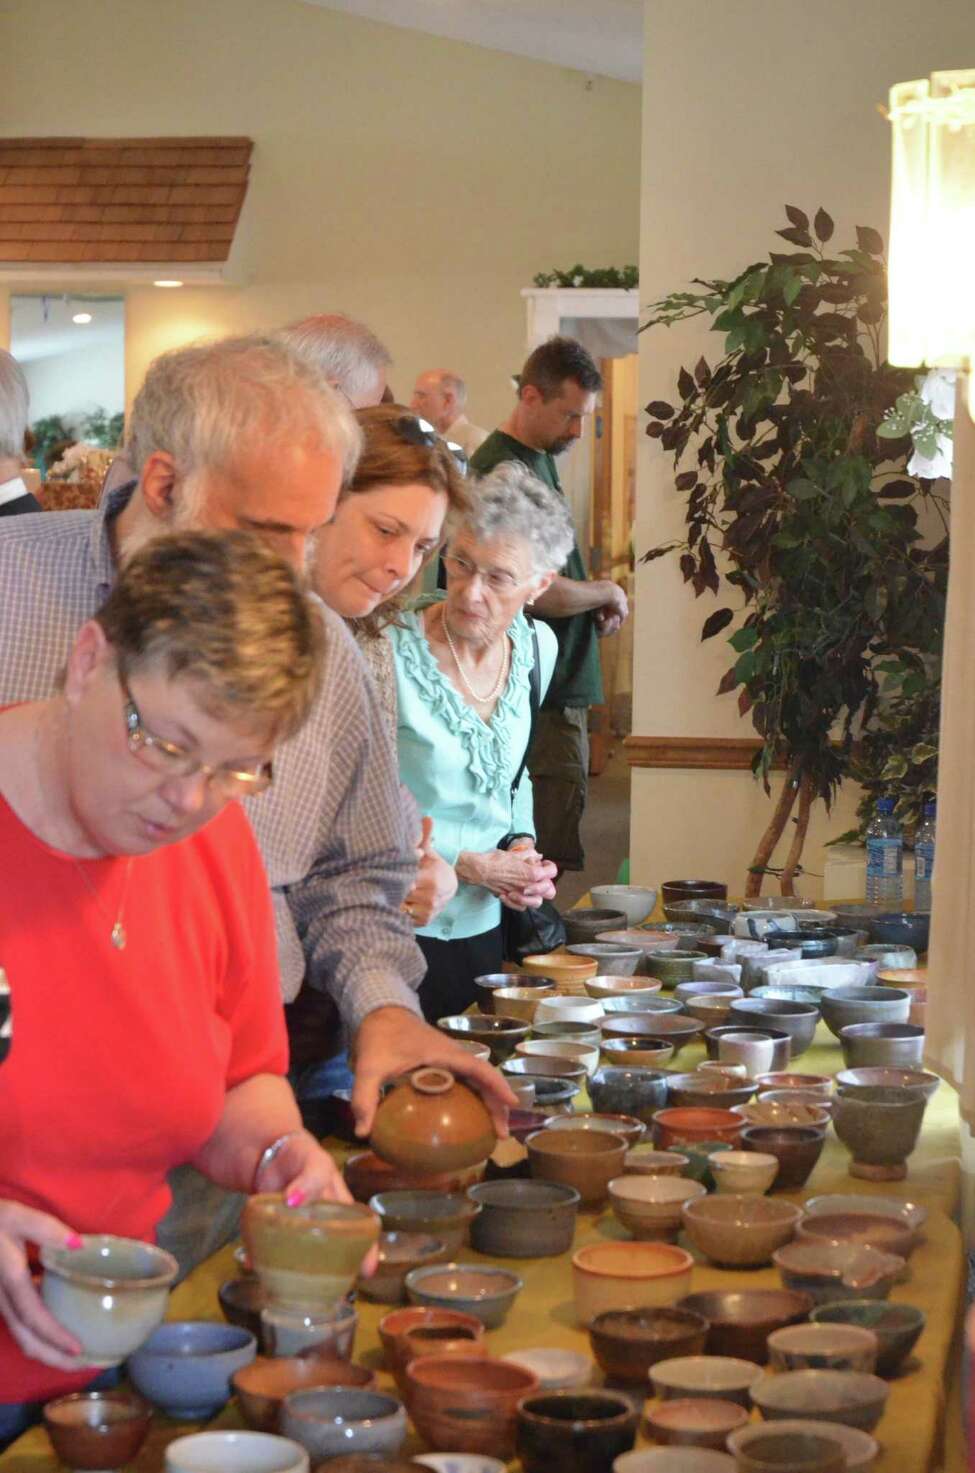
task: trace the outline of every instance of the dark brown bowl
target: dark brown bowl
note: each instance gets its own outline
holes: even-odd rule
[[[609,1310],[597,1315],[589,1325],[590,1343],[595,1359],[607,1376],[623,1382],[646,1385],[649,1368],[662,1359],[702,1354],[708,1334],[708,1322],[698,1313],[682,1307],[673,1306],[627,1310]]]
[[[463,1041],[473,1040],[490,1048],[492,1062],[496,1065],[511,1056],[517,1043],[528,1037],[530,1025],[522,1020],[499,1014],[474,1013],[457,1015],[440,1018],[436,1026],[448,1036]]]
[[[522,1398],[538,1390],[538,1377],[514,1362],[486,1357],[429,1358],[412,1361],[407,1367],[405,1398],[415,1429],[431,1448],[446,1451],[486,1453],[507,1460],[514,1455],[517,1406]]]
[[[688,879],[663,882],[660,888],[663,905],[673,905],[684,901],[701,900],[725,901],[727,897],[727,884],[706,880]]]
[[[498,989],[511,987],[524,988],[548,988],[554,986],[553,979],[533,973],[515,972],[503,973],[483,974],[473,979],[479,1000],[478,1004],[479,1010],[483,1013],[489,1014],[493,1012],[492,993]]]
[[[690,1073],[674,1074],[667,1080],[668,1106],[732,1109],[735,1105],[744,1104],[752,1097],[755,1087],[751,1080],[734,1081],[728,1078],[715,1077],[706,1071],[695,1071]]]
[[[384,1161],[372,1151],[359,1151],[349,1156],[343,1169],[343,1177],[354,1199],[367,1204],[371,1196],[389,1190],[420,1189],[452,1193],[462,1193],[483,1176],[483,1163],[457,1171],[435,1174],[411,1173]]]
[[[552,1468],[561,1467],[581,1473],[596,1473],[611,1466],[617,1457],[633,1448],[638,1425],[639,1411],[624,1394],[605,1389],[586,1388],[536,1392],[523,1398],[518,1405],[516,1445],[523,1473],[551,1473]]]
[[[650,1038],[661,1039],[672,1044],[676,1054],[686,1044],[698,1038],[704,1030],[704,1025],[686,1014],[653,1012],[655,1013],[617,1013],[607,1014],[600,1026],[603,1038]]]
[[[739,1140],[742,1148],[774,1155],[779,1160],[779,1170],[773,1184],[773,1190],[791,1190],[805,1185],[823,1150],[826,1132],[825,1126],[778,1126],[744,1126]]]
[[[147,1436],[152,1416],[151,1409],[132,1393],[120,1389],[70,1394],[48,1402],[43,1409],[44,1423],[58,1457],[73,1470],[103,1470],[120,1468],[134,1459]]]
[[[312,1388],[334,1387],[371,1388],[375,1386],[375,1374],[365,1367],[338,1359],[310,1356],[282,1357],[259,1357],[232,1374],[231,1384],[245,1421],[254,1430],[274,1433],[278,1432],[280,1412],[285,1397],[294,1391]]]
[[[706,1354],[751,1360],[763,1365],[768,1361],[767,1336],[776,1330],[804,1321],[813,1307],[814,1301],[810,1295],[797,1291],[774,1288],[695,1292],[680,1299],[675,1308],[696,1313],[709,1323]]]
[[[225,1281],[218,1287],[218,1300],[226,1322],[253,1333],[260,1344],[262,1327],[261,1312],[267,1305],[267,1296],[263,1286],[257,1278],[239,1278]]]

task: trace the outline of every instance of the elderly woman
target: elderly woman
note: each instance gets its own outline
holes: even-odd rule
[[[0,1443],[28,1425],[45,1399],[88,1383],[96,1373],[78,1366],[79,1346],[42,1304],[29,1274],[27,1244],[80,1247],[80,1234],[105,1232],[150,1240],[169,1202],[165,1175],[176,1163],[191,1162],[219,1184],[234,1189],[283,1191],[293,1204],[322,1195],[348,1199],[332,1161],[302,1125],[284,1073],[288,1063],[270,898],[255,840],[236,798],[260,792],[272,782],[272,749],[302,725],[315,694],[322,657],[322,623],[287,565],[248,534],[180,534],[155,540],[124,566],[103,609],[77,633],[60,690],[53,698],[0,710],[0,958],[9,984],[14,1022],[12,1045],[0,1072]]]
[[[397,733],[401,775],[423,812],[434,818],[440,852],[454,864],[460,883],[456,897],[417,936],[429,967],[419,994],[425,1015],[431,1020],[466,1007],[474,997],[473,977],[501,969],[501,905],[527,909],[554,895],[555,867],[535,850],[531,784],[522,763],[531,732],[531,672],[537,662],[540,696],[544,698],[556,657],[556,638],[545,623],[529,623],[523,612],[548,586],[573,546],[573,530],[566,502],[518,462],[502,465],[475,486],[472,507],[452,533],[444,559],[448,591],[419,601],[415,612],[403,615],[388,631],[395,662],[398,715]],[[499,841],[513,834],[524,836],[516,849],[498,848]],[[512,797],[512,785],[521,768],[521,778]]]

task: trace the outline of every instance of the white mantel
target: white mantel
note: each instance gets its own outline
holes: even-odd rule
[[[526,288],[520,292],[526,304],[526,346],[529,353],[548,338],[559,333],[561,321],[566,318],[636,319],[639,315],[639,289],[587,288]]]

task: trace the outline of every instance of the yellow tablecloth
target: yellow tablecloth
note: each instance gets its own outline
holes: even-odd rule
[[[909,1368],[891,1383],[890,1401],[877,1433],[882,1449],[873,1473],[924,1473],[938,1465],[944,1422],[946,1389],[957,1321],[963,1301],[964,1263],[960,1235],[954,1223],[959,1183],[957,1097],[943,1084],[927,1108],[921,1139],[905,1182],[875,1185],[848,1176],[848,1155],[830,1129],[825,1150],[806,1188],[788,1195],[797,1201],[814,1194],[838,1191],[901,1196],[924,1203],[929,1213],[925,1240],[911,1256],[909,1281],[895,1288],[891,1298],[917,1304],[927,1314],[927,1324]],[[528,1346],[563,1346],[588,1352],[588,1337],[575,1321],[569,1255],[524,1261],[502,1260],[524,1277],[525,1286],[504,1326],[488,1333],[488,1347],[493,1355]],[[216,1295],[217,1284],[234,1273],[230,1248],[202,1265],[171,1295],[169,1318],[220,1319]],[[57,1467],[44,1432],[33,1430],[0,1456],[1,1473],[51,1473]],[[702,1259],[694,1269],[692,1289],[776,1285],[779,1277],[773,1268],[733,1272],[714,1268]],[[355,1359],[379,1371],[381,1385],[392,1385],[382,1364],[376,1325],[388,1308],[362,1302]],[[148,1442],[133,1467],[141,1473],[156,1473],[162,1466],[162,1449],[169,1440],[196,1428],[157,1417]],[[822,1025],[813,1046],[796,1065],[806,1072],[832,1073],[842,1065],[838,1044]],[[626,1236],[608,1210],[580,1214],[574,1245],[600,1238]],[[695,1043],[681,1052],[679,1066],[692,1069],[703,1055],[703,1046]],[[233,1404],[216,1419],[216,1426],[241,1425]],[[420,1451],[420,1443],[410,1440],[407,1450]]]

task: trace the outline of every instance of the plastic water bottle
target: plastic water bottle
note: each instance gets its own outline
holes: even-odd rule
[[[901,826],[894,816],[894,800],[890,798],[877,799],[875,815],[866,831],[866,903],[891,908],[899,908],[902,902],[902,875],[903,841]]]
[[[923,822],[917,833],[915,841],[915,911],[927,911],[931,910],[932,888],[932,878],[934,865],[936,830],[936,802],[930,801],[923,806]]]

